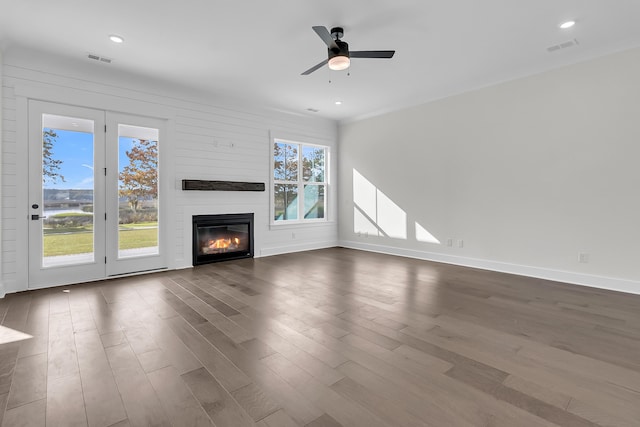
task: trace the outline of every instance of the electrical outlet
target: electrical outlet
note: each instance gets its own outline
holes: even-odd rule
[[[461,239],[459,239],[458,242],[458,246],[459,248],[463,248],[464,246],[464,241]]]
[[[452,247],[453,245],[453,240],[452,238],[448,238],[446,242],[446,244],[448,247]]]
[[[589,263],[589,254],[587,253],[579,253],[578,259],[579,263]]]
[[[296,238],[296,234],[293,232],[292,233],[292,239],[295,239]]]

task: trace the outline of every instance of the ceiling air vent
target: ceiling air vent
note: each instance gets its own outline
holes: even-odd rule
[[[319,110],[317,109],[311,108],[307,108],[307,112],[308,111],[315,113],[319,112]]]
[[[111,63],[112,61],[111,59],[103,57],[93,54],[88,54],[88,58],[94,60],[106,63]]]
[[[547,48],[547,51],[551,53],[556,51],[572,47],[579,45],[579,43],[577,39],[573,39],[556,45],[551,46]]]

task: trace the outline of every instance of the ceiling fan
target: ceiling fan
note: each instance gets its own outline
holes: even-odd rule
[[[344,32],[343,28],[339,27],[332,28],[330,33],[325,26],[312,26],[313,29],[328,47],[328,59],[325,60],[305,71],[300,75],[308,75],[327,64],[331,70],[346,70],[350,65],[350,58],[376,58],[391,59],[395,53],[395,50],[359,51],[349,51],[348,44],[340,39],[343,37]]]

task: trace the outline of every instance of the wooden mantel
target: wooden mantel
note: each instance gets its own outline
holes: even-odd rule
[[[182,190],[189,191],[265,191],[265,184],[256,182],[219,181],[201,180],[192,180],[182,179]]]

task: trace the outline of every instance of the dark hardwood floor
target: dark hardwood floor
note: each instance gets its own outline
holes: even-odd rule
[[[430,426],[640,426],[640,296],[631,295],[416,260],[337,248],[264,258],[232,261],[184,270],[9,295],[0,302],[0,339],[0,418],[3,426],[196,426],[239,427]]]

